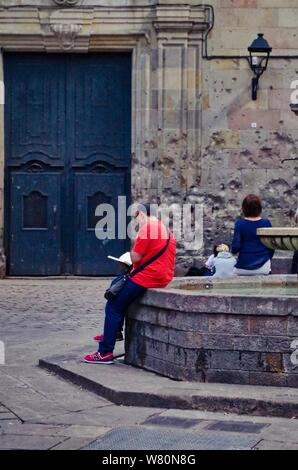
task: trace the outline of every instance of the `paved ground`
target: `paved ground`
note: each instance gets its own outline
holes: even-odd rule
[[[117,406],[108,401],[68,383],[37,367],[38,359],[58,353],[64,354],[71,349],[86,347],[86,353],[95,351],[92,336],[101,330],[103,319],[103,293],[108,281],[100,280],[29,280],[6,279],[0,282],[0,340],[5,343],[6,365],[0,367],[0,449],[78,449],[89,445],[93,448],[110,450],[116,448],[120,440],[125,448],[142,448],[149,445],[153,448],[178,449],[250,448],[257,449],[298,449],[298,420],[294,419],[240,416],[232,414]]]

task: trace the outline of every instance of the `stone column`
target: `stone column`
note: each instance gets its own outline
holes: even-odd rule
[[[200,181],[200,155],[201,147],[200,142],[201,130],[200,69],[200,46],[202,22],[202,10],[197,12],[185,5],[180,7],[157,7],[157,19],[154,25],[156,30],[157,44],[156,56],[157,66],[153,76],[153,96],[155,100],[157,111],[156,117],[158,150],[158,159],[157,163],[158,175],[158,194],[166,198],[170,202],[181,202],[190,188],[198,185]]]
[[[5,275],[6,266],[4,252],[4,214],[4,94],[4,79],[3,60],[3,56],[1,48],[0,50],[0,278],[3,278]]]

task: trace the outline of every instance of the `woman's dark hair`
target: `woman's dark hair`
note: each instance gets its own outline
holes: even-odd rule
[[[262,204],[260,198],[256,195],[252,194],[248,194],[245,198],[242,203],[242,211],[245,217],[257,217],[261,215],[262,211]]]

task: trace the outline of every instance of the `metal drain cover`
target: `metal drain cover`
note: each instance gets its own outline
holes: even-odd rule
[[[200,433],[186,432],[179,430],[171,431],[158,429],[156,430],[148,429],[142,426],[135,426],[133,427],[122,427],[115,429],[108,433],[100,439],[94,441],[84,448],[84,450],[234,450],[248,450],[255,446],[261,439],[250,436],[223,433],[217,432],[201,431]]]

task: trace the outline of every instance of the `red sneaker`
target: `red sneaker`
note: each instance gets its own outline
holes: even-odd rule
[[[95,336],[93,339],[94,339],[94,341],[98,342],[102,342],[104,337],[103,333],[102,335]],[[124,338],[122,332],[120,332],[117,334],[116,341],[123,341]]]
[[[103,355],[99,352],[98,352],[93,353],[93,354],[85,356],[84,361],[84,362],[88,363],[101,364],[113,364],[114,362],[114,360],[113,353],[107,353],[104,355]]]
[[[104,336],[103,334],[101,335],[95,336],[93,339],[95,340],[93,341],[100,342],[103,340]]]

